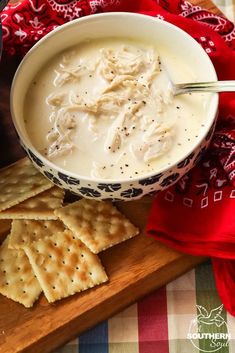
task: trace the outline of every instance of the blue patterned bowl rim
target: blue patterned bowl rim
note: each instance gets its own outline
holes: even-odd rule
[[[83,22],[91,21],[100,17],[100,19],[108,17],[113,17],[113,20],[121,16],[123,19],[134,18],[141,20],[146,20],[155,23],[159,23],[167,28],[178,32],[189,40],[193,42],[193,44],[202,55],[207,57],[208,63],[211,67],[212,72],[214,76],[213,80],[217,81],[217,75],[212,62],[209,57],[199,43],[187,33],[173,24],[163,21],[157,18],[146,15],[126,12],[115,12],[113,13],[107,13],[95,14],[79,18],[70,22],[68,22],[53,30],[42,38],[30,49],[21,62],[15,74],[12,82],[10,98],[10,108],[13,122],[19,136],[23,143],[46,165],[50,168],[74,178],[86,181],[100,183],[126,183],[133,182],[152,177],[160,173],[165,173],[174,168],[194,151],[200,147],[201,143],[205,140],[206,136],[213,125],[217,117],[219,96],[217,93],[211,94],[211,99],[214,99],[214,104],[210,122],[207,127],[205,127],[204,131],[197,143],[193,144],[191,148],[187,153],[187,154],[170,165],[156,171],[136,177],[125,179],[102,179],[79,175],[61,168],[50,161],[40,154],[29,141],[26,142],[22,135],[20,126],[18,124],[17,119],[14,113],[13,102],[15,90],[14,89],[20,70],[26,64],[29,57],[36,51],[38,47],[42,45],[46,46],[48,41],[50,42],[51,38],[57,35],[58,32],[63,31],[72,26],[76,26]]]

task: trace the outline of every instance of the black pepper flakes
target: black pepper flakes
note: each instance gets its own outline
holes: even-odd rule
[[[176,109],[180,109],[180,106],[176,106]]]

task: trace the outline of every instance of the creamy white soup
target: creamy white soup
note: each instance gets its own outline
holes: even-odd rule
[[[108,38],[100,40],[89,40],[57,55],[40,70],[30,85],[24,104],[24,117],[27,132],[36,149],[55,164],[67,170],[80,175],[104,179],[123,179],[141,176],[166,167],[182,157],[198,137],[203,126],[203,119],[206,114],[207,94],[188,94],[174,97],[169,86],[169,74],[176,82],[189,82],[197,79],[191,70],[187,68],[171,53],[165,52],[160,56],[154,45],[123,39]]]

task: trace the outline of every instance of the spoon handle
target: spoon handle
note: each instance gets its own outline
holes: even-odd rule
[[[235,80],[229,80],[227,81],[204,82],[188,83],[174,84],[173,86],[173,95],[177,95],[190,92],[230,92],[235,91]]]

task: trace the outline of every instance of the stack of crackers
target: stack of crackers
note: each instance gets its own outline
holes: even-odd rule
[[[0,248],[0,293],[11,299],[20,303],[27,307],[31,307],[42,291],[50,303],[93,287],[107,281],[108,277],[97,254],[102,251],[116,244],[133,237],[138,234],[138,229],[109,202],[100,202],[92,200],[83,199],[67,205],[63,206],[64,191],[53,184],[37,171],[28,159],[24,159],[0,171],[0,219],[12,219],[10,233],[3,242]]]

